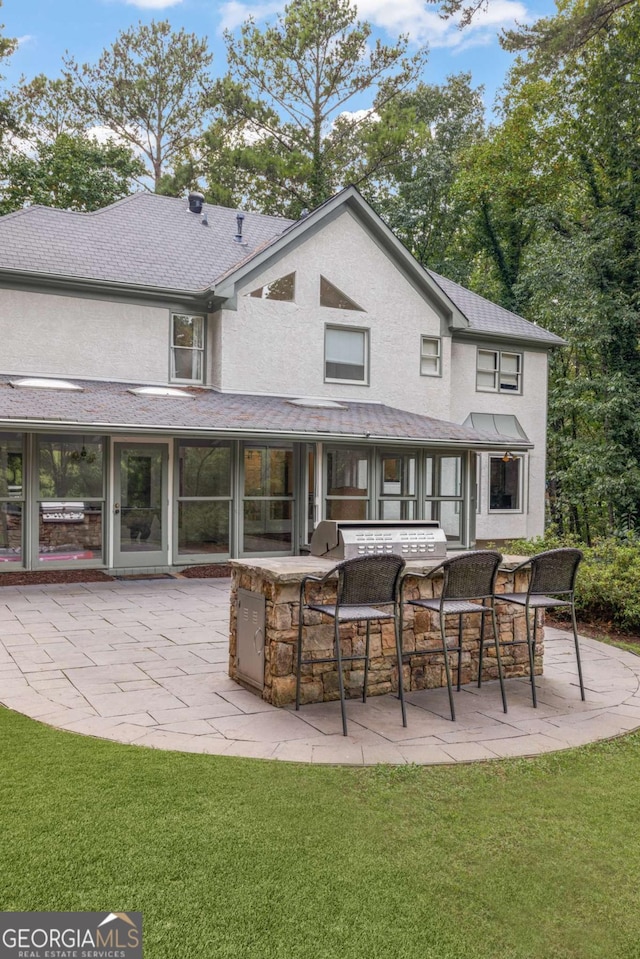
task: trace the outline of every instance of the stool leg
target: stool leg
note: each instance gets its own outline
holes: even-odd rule
[[[527,637],[527,643],[529,656],[530,672],[530,679],[532,691],[532,699],[534,708],[537,708],[537,699],[535,683],[535,635],[532,641],[530,621],[530,609],[528,605],[525,608],[525,613]],[[534,608],[534,631],[535,629],[537,612]]]
[[[369,668],[370,644],[370,620],[366,620],[366,645],[365,652],[366,656],[364,670],[363,698],[363,703],[366,703],[367,699],[368,676]]]
[[[459,617],[458,631],[457,666],[457,691],[461,692],[461,661],[462,649],[463,627],[463,617],[461,614]]]
[[[497,663],[503,708],[505,715],[508,712],[507,705],[503,668],[500,647],[496,611],[493,599],[492,604],[491,612]],[[484,613],[483,618],[484,621]]]
[[[397,614],[394,618],[394,622],[398,668],[398,693],[401,705],[402,719],[403,728],[407,726],[405,701],[404,696],[403,669],[402,652],[402,620]]]
[[[484,651],[484,637],[485,617],[484,610],[481,615],[481,623],[480,642],[479,651],[478,674],[478,678],[477,685],[480,689],[482,685],[483,657]]]
[[[441,637],[443,649],[445,669],[452,721],[455,721],[455,710],[449,660],[448,651],[446,640],[445,621],[445,616],[441,609],[440,614],[440,623]]]
[[[336,615],[334,622],[334,633],[335,651],[338,673],[338,681],[341,705],[342,722],[343,730],[343,735],[347,737],[347,725],[344,686],[344,681],[342,669],[342,662],[338,619]]]
[[[578,639],[577,627],[574,602],[572,601],[571,611],[572,617],[572,622],[576,655],[580,688],[581,692],[581,697],[584,702],[585,699],[585,694],[582,670],[581,660]]]
[[[299,612],[298,636],[297,641],[297,657],[296,680],[296,694],[295,709],[300,710],[301,675],[302,655],[303,616],[303,607],[301,602]]]

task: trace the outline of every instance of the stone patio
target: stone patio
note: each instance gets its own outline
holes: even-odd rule
[[[78,584],[0,588],[0,704],[58,728],[130,744],[181,751],[293,761],[346,764],[405,763],[436,764],[539,754],[616,736],[640,727],[640,657],[587,638],[581,641],[587,702],[580,701],[571,635],[557,629],[546,629],[545,675],[537,680],[539,707],[532,709],[528,680],[507,681],[509,712],[503,715],[497,683],[464,687],[456,696],[457,722],[449,721],[446,688],[408,693],[408,729],[402,729],[398,699],[388,696],[348,701],[349,737],[342,737],[339,702],[305,706],[299,711],[273,708],[228,678],[229,580],[151,579]]]

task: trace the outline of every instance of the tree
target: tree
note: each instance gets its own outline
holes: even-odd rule
[[[83,134],[60,133],[54,140],[43,140],[27,152],[13,150],[0,159],[0,214],[11,212],[28,204],[38,204],[79,211],[91,211],[99,209],[130,194],[134,180],[144,175],[144,166],[127,147],[112,143],[100,144]]]
[[[397,235],[420,263],[459,281],[466,280],[467,268],[460,256],[459,234],[467,224],[467,204],[462,202],[454,189],[462,152],[482,138],[484,112],[481,89],[472,90],[470,73],[446,78],[448,83],[441,85],[419,84],[416,88],[399,96],[388,110],[392,115],[381,114],[380,120],[363,125],[360,132],[361,152],[366,158],[373,139],[372,164],[380,151],[376,138],[380,125],[381,135],[387,137],[394,118],[402,139],[396,148],[396,161],[366,185],[364,192]]]
[[[542,79],[528,82],[521,90],[518,75],[514,74],[512,85],[505,95],[501,109],[502,122],[489,128],[485,136],[462,153],[453,193],[467,210],[465,235],[462,240],[464,257],[472,264],[469,279],[477,291],[514,311],[522,311],[526,303],[521,297],[518,285],[526,252],[535,234],[541,208],[549,206],[558,195],[567,172],[565,158],[552,147],[553,135],[549,125],[549,108],[556,95],[558,81]]]
[[[342,160],[346,146],[366,117],[366,111],[346,117],[347,108],[358,94],[364,94],[381,109],[388,110],[397,97],[417,79],[427,56],[423,49],[412,57],[406,56],[407,36],[402,36],[391,46],[371,42],[371,25],[359,21],[349,0],[293,0],[273,24],[260,31],[251,18],[242,27],[238,39],[226,32],[229,73],[219,92],[228,116],[236,120],[236,140],[232,144],[238,169],[252,169],[274,198],[271,209],[297,216],[305,208],[318,206],[342,185]],[[361,171],[360,182],[366,181],[369,171]]]
[[[2,143],[3,135],[9,130],[15,128],[15,120],[13,116],[9,99],[0,95],[0,144]],[[0,63],[14,52],[17,47],[17,40],[5,37],[0,33]],[[0,24],[0,30],[1,32],[4,28],[4,24]],[[0,73],[0,82],[5,78]],[[0,0],[0,8],[2,5],[3,0]]]
[[[500,44],[509,51],[526,51],[535,53],[539,59],[544,58],[549,66],[557,66],[564,57],[578,52],[591,40],[606,31],[618,12],[636,1],[634,0],[569,0],[569,2],[558,3],[558,12],[554,16],[541,18],[529,25],[520,25],[514,29],[501,31]],[[486,11],[492,0],[444,0],[440,5],[441,16],[445,19],[459,17],[459,25],[462,29],[469,26],[479,11]]]
[[[638,526],[640,495],[640,182],[640,102],[637,95],[637,65],[640,46],[640,10],[637,5],[619,11],[606,28],[549,75],[547,55],[536,53],[513,73],[506,104],[507,118],[527,116],[537,140],[524,136],[521,146],[534,156],[527,191],[514,206],[514,216],[521,210],[530,230],[521,251],[513,294],[528,316],[565,337],[569,346],[555,355],[551,368],[549,412],[549,488],[552,517],[558,526],[586,538]],[[554,188],[538,193],[539,184],[552,184]]]
[[[85,132],[89,124],[80,114],[74,100],[73,84],[68,77],[50,79],[42,73],[27,82],[23,79],[14,92],[13,102],[20,126],[26,138],[38,141],[53,140],[60,134],[77,134]]]
[[[96,65],[79,65],[73,57],[65,57],[66,77],[72,84],[74,102],[85,119],[109,129],[119,141],[128,143],[145,158],[156,189],[162,178],[195,140],[200,131],[211,100],[213,83],[207,71],[212,61],[206,38],[200,40],[193,34],[172,31],[168,21],[152,22],[120,33],[112,46],[104,50]]]

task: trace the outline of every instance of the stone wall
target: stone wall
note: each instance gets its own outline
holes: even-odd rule
[[[295,702],[295,673],[299,615],[299,583],[266,576],[264,570],[237,562],[233,564],[230,623],[230,676],[238,681],[236,652],[237,592],[239,588],[261,593],[266,599],[264,690],[252,690],[274,706],[285,706]],[[405,605],[403,618],[404,684],[405,691],[445,686],[446,682],[438,616],[426,610]],[[371,623],[368,696],[381,695],[397,690],[397,670],[394,625],[389,623]],[[319,663],[303,666],[301,702],[308,703],[339,699],[336,664]],[[334,621],[315,611],[305,610],[303,658],[321,658],[333,655]],[[463,648],[460,679],[463,684],[477,682],[480,626],[480,615],[464,615],[463,620]],[[523,608],[498,602],[496,606],[501,642],[526,639],[526,628]],[[502,659],[506,678],[526,676],[529,671],[527,646],[502,647]],[[365,654],[365,622],[341,625],[342,648],[344,656]],[[408,576],[404,591],[406,600],[438,596],[442,579],[420,579]],[[356,662],[345,668],[345,690],[349,697],[361,697],[365,663]],[[528,573],[498,573],[497,592],[526,591]],[[335,603],[335,582],[319,588],[309,585],[308,592],[309,602]],[[495,651],[490,648],[484,652],[483,679],[498,679]],[[539,626],[535,673],[542,673],[543,655],[543,631]],[[458,616],[447,619],[447,636],[457,640]],[[451,655],[452,681],[457,682],[457,656]],[[486,616],[485,639],[492,637],[490,619]]]

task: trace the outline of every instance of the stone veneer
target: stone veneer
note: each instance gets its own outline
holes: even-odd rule
[[[233,560],[230,608],[230,644],[229,675],[275,706],[287,706],[295,701],[296,646],[298,634],[300,580],[307,575],[324,575],[336,562],[310,557],[284,557],[279,559]],[[406,691],[445,686],[446,682],[438,616],[426,610],[405,605],[403,635],[404,667],[404,687]],[[243,681],[237,674],[237,592],[240,588],[265,595],[266,615],[264,665],[264,688],[260,690]],[[397,690],[397,671],[394,625],[371,622],[370,661],[368,696],[382,695]],[[336,700],[339,696],[335,663],[302,666],[302,703]],[[334,621],[315,611],[305,610],[304,659],[315,654],[319,658],[333,655]],[[463,620],[462,684],[477,681],[480,616],[466,615]],[[425,572],[439,564],[433,561],[407,563],[409,579],[404,588],[406,599],[429,598],[439,594],[442,580],[411,577],[411,572]],[[512,604],[496,603],[500,639],[526,639],[525,610]],[[504,557],[503,569],[498,573],[497,593],[526,591],[528,582],[528,570],[514,575],[510,570],[525,557]],[[527,645],[503,648],[502,659],[506,679],[529,674]],[[366,623],[341,625],[342,649],[345,656],[364,652]],[[345,668],[345,690],[348,697],[362,696],[363,664],[356,663],[357,668]],[[320,587],[308,586],[308,595],[314,602],[335,603],[335,579]],[[498,679],[495,652],[489,648],[484,653],[483,679]],[[539,626],[535,674],[542,674],[544,630]],[[457,638],[458,618],[453,615],[447,622],[447,635]],[[452,682],[457,683],[457,656],[451,655]],[[486,617],[485,638],[491,638],[490,617]]]

